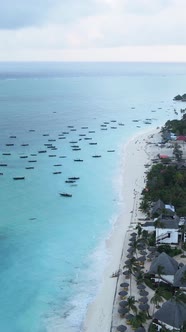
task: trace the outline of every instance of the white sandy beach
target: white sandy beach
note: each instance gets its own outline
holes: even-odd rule
[[[155,143],[160,138],[159,129],[154,129],[131,138],[129,142],[123,147],[122,156],[122,163],[123,203],[122,213],[118,219],[110,238],[107,243],[107,247],[110,254],[110,260],[104,272],[103,280],[101,289],[94,302],[89,306],[84,328],[84,332],[96,332],[105,331],[103,332],[115,331],[116,318],[114,305],[117,292],[117,286],[123,277],[122,275],[118,278],[111,278],[112,273],[123,267],[123,260],[127,246],[129,232],[136,227],[137,221],[142,216],[138,210],[141,192],[145,185],[145,171],[147,170],[144,165],[150,162],[151,159],[155,152],[157,153],[157,147],[155,149],[153,144],[148,144],[148,142]]]

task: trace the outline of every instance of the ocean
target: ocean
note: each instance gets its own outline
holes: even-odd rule
[[[109,237],[124,203],[121,194],[121,155],[122,147],[132,136],[145,130],[163,125],[168,119],[179,118],[175,111],[185,107],[183,103],[172,101],[175,95],[185,93],[186,79],[186,64],[141,63],[0,63],[0,197],[1,207],[0,230],[0,283],[1,287],[0,306],[0,332],[81,332],[88,304],[94,299],[101,285],[103,270],[109,260],[105,242]]]

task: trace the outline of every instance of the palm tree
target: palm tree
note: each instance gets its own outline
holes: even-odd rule
[[[155,308],[157,305],[158,307],[160,303],[163,302],[163,298],[160,294],[160,292],[159,288],[157,288],[153,296],[150,301],[150,303],[154,304],[152,316],[154,314]]]
[[[137,306],[136,308],[135,303],[137,303],[137,301],[136,301],[134,296],[129,296],[127,299],[128,305],[127,303],[127,308],[128,306],[129,310],[131,310],[135,313],[137,313]]]
[[[140,311],[132,318],[131,323],[132,327],[136,329],[137,328],[143,326],[143,324],[145,324],[147,319],[147,315],[145,311]]]
[[[174,294],[172,298],[173,299],[178,303],[186,304],[185,303],[186,299],[185,295],[181,290],[177,290]]]
[[[157,266],[157,269],[158,279],[159,277],[158,282],[158,289],[159,287],[161,278],[162,279],[163,279],[161,275],[163,274],[164,270],[164,266],[160,265]]]
[[[145,276],[144,277],[144,272],[143,271],[139,271],[137,275],[136,276],[136,283],[138,284],[144,282]]]
[[[129,272],[130,278],[130,296],[131,294],[131,279],[133,274],[134,276],[134,272],[135,273],[137,269],[137,264],[136,259],[137,258],[133,257],[127,261],[129,261],[129,264],[125,265],[124,268],[127,268]]]
[[[138,238],[141,236],[142,232],[142,227],[140,223],[139,222],[135,228],[137,230]]]

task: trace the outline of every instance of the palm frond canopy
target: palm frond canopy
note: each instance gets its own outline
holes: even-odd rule
[[[125,308],[128,304],[128,302],[126,301],[120,301],[119,304],[120,307]]]
[[[127,327],[123,325],[119,325],[117,328],[117,331],[124,332],[127,330]]]
[[[127,291],[126,291],[121,291],[117,294],[123,297],[129,294],[128,293]]]
[[[140,289],[140,296],[147,296],[149,294],[147,290],[146,292],[143,288],[141,291]]]
[[[147,303],[148,302],[148,298],[144,296],[144,297],[139,298],[138,302],[139,301],[141,303]]]
[[[119,314],[124,315],[128,313],[129,311],[129,309],[127,308],[119,308],[118,311]]]
[[[139,327],[134,331],[137,332],[145,332],[145,328],[143,327]]]
[[[143,284],[141,284],[136,287],[141,290],[142,290],[146,288],[147,287]]]
[[[143,304],[139,304],[139,309],[143,311],[145,311],[149,310],[150,306],[146,303],[141,303]]]
[[[129,286],[129,283],[125,282],[123,283],[122,284],[121,282],[120,287],[124,287],[125,288]]]

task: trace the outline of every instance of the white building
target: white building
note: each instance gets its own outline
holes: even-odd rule
[[[156,244],[178,244],[179,240],[179,219],[177,218],[167,218],[163,219],[159,219],[159,224],[157,224],[156,231]]]

